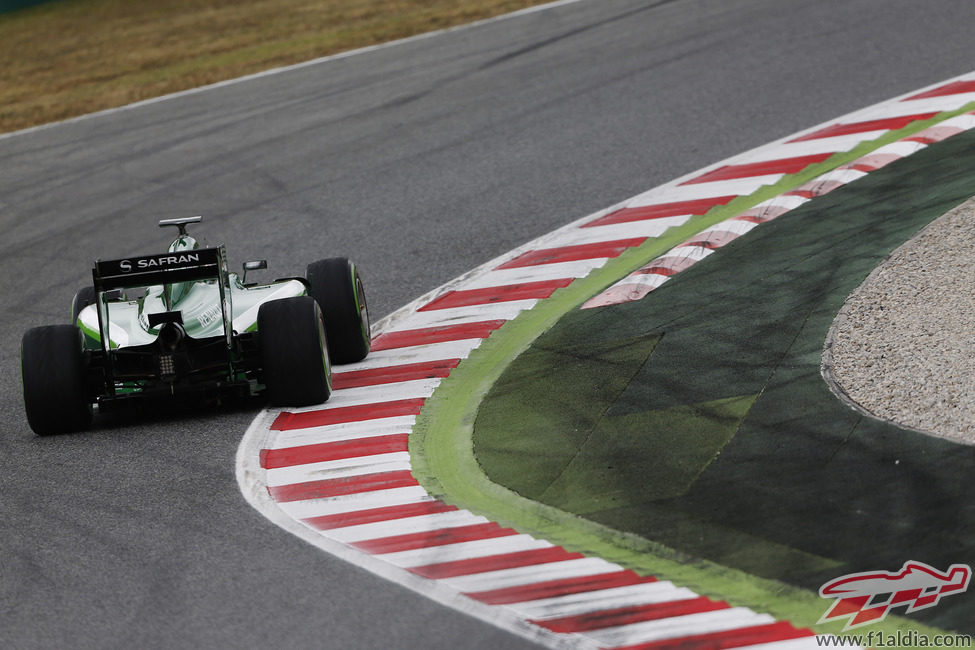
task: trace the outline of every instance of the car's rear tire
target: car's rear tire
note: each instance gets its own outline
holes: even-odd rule
[[[72,302],[71,313],[71,324],[76,325],[80,312],[86,307],[95,303],[96,299],[96,294],[93,286],[87,286],[80,289],[75,295]]]
[[[306,272],[306,278],[310,286],[309,294],[318,302],[324,315],[329,344],[329,352],[334,363],[351,363],[359,361],[366,357],[370,349],[371,339],[369,314],[363,284],[355,266],[349,259],[340,257],[321,260],[308,265]]]
[[[269,403],[274,406],[305,406],[325,402],[331,394],[331,375],[326,335],[319,306],[313,298],[305,296],[273,300],[261,305],[258,314],[258,329],[263,367],[263,378]]]
[[[23,336],[21,349],[22,375],[25,408],[29,425],[37,435],[43,436],[84,430],[90,426],[92,419],[92,407],[86,386],[87,368],[86,356],[83,349],[83,336],[81,330],[74,325],[52,325],[29,329]]]

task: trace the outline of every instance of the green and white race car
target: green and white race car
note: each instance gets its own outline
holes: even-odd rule
[[[268,268],[265,260],[244,263],[244,275],[228,272],[224,247],[202,248],[186,231],[188,224],[200,222],[201,217],[160,220],[160,227],[178,227],[178,234],[166,253],[95,262],[92,285],[79,290],[72,303],[70,324],[35,327],[24,333],[21,352],[24,399],[28,423],[38,436],[86,429],[92,422],[94,403],[101,412],[119,405],[187,397],[215,400],[264,393],[274,406],[305,406],[325,402],[331,393],[331,363],[351,363],[363,359],[370,350],[370,324],[362,281],[354,264],[345,258],[330,258],[308,264],[305,277],[279,279],[267,284],[247,283],[246,272]]]

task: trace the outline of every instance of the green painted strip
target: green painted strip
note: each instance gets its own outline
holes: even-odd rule
[[[431,495],[502,524],[560,545],[567,549],[599,557],[640,573],[672,581],[698,593],[763,612],[803,627],[814,627],[831,602],[814,593],[689,556],[636,535],[621,532],[524,497],[488,479],[475,458],[471,442],[475,415],[483,398],[511,360],[524,350],[537,333],[545,330],[560,316],[556,307],[537,308],[503,326],[505,336],[495,334],[458,366],[425,404],[409,441],[413,474]],[[870,628],[890,634],[911,628],[923,634],[938,634],[940,630],[892,617]],[[590,294],[589,281],[562,290],[560,298],[580,305]],[[839,626],[816,626],[823,633],[838,633]]]
[[[693,557],[635,535],[620,532],[541,503],[535,502],[487,479],[476,459],[472,445],[473,424],[482,400],[510,363],[565,314],[599,291],[698,232],[884,146],[975,108],[975,101],[963,108],[917,123],[840,154],[718,208],[629,251],[566,288],[505,324],[458,366],[427,401],[418,418],[409,444],[414,475],[432,495],[507,525],[564,546],[570,550],[586,552],[646,574],[670,580],[704,594],[761,611],[825,633],[839,633],[839,625],[815,626],[831,602],[820,598],[817,594]],[[892,616],[870,629],[890,633],[900,630],[915,630],[923,634],[942,633],[935,628]],[[828,564],[828,559],[810,557],[810,561]]]

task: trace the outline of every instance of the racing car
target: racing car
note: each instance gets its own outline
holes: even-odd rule
[[[362,281],[355,265],[343,256],[309,263],[304,277],[284,278],[265,284],[247,282],[247,272],[267,269],[266,259],[243,263],[243,275],[228,271],[224,246],[202,247],[187,231],[188,225],[202,221],[202,216],[160,220],[159,227],[177,227],[178,234],[166,253],[96,261],[92,270],[93,283],[77,292],[71,306],[71,323],[31,328],[23,336],[21,352],[24,400],[28,424],[40,436],[88,429],[93,419],[93,404],[102,412],[127,404],[176,400],[182,397],[214,401],[263,394],[272,406],[307,406],[327,401],[331,392],[331,363],[351,363],[363,359],[370,350],[370,323]]]

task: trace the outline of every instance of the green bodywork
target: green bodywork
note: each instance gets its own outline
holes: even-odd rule
[[[188,337],[200,340],[224,335],[223,311],[221,307],[221,293],[218,279],[208,279],[163,285],[154,285],[120,294],[104,293],[105,321],[111,349],[151,344],[157,340],[161,326],[149,327],[149,314],[178,311],[182,314],[183,326]],[[224,293],[228,303],[232,332],[240,333],[255,331],[257,327],[257,317],[260,306],[271,300],[306,295],[307,291],[304,283],[296,279],[286,279],[267,284],[245,286],[236,273],[228,273]],[[90,349],[102,349],[102,338],[99,326],[97,303],[81,309],[75,324],[85,333],[86,347]],[[198,243],[189,235],[181,235],[169,246],[169,252],[175,253],[198,249]]]
[[[308,295],[306,281],[294,278],[282,279],[266,284],[245,284],[237,274],[228,272],[223,247],[203,248],[183,230],[188,223],[195,223],[198,219],[170,220],[159,225],[177,225],[182,229],[165,254],[96,262],[93,272],[94,289],[93,302],[78,311],[75,323],[84,334],[84,345],[91,355],[90,368],[98,384],[98,404],[138,394],[217,390],[253,394],[262,388],[256,333],[260,308],[270,301]]]
[[[218,284],[213,280],[182,283],[188,286],[182,296],[167,306],[165,296],[167,285],[155,285],[147,288],[144,296],[131,299],[124,298],[107,302],[109,344],[113,349],[154,343],[158,337],[159,327],[149,327],[148,314],[172,311],[182,311],[184,328],[189,337],[198,339],[222,336],[224,329]],[[265,285],[243,286],[236,273],[229,275],[229,301],[232,307],[232,330],[238,333],[256,331],[258,308],[266,302],[282,298],[306,295],[305,285],[297,280],[284,280]],[[76,323],[86,335],[86,347],[93,349],[102,348],[96,305],[90,305],[81,311]]]

